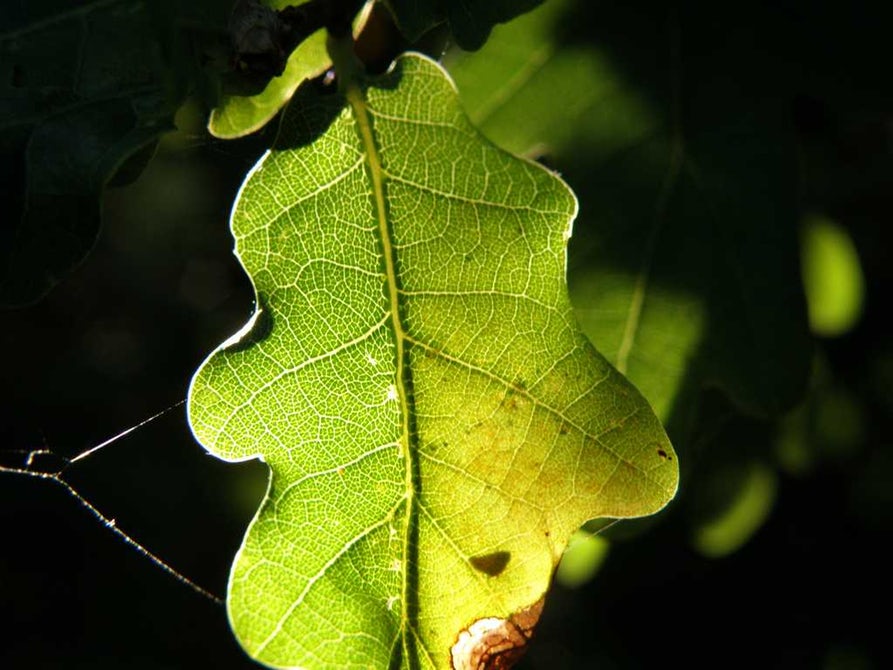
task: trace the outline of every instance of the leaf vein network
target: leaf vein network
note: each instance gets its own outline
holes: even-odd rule
[[[312,365],[331,358],[348,349],[366,341],[376,332],[385,327],[390,320],[390,312],[386,312],[383,318],[371,328],[361,335],[344,343],[336,348],[308,359],[297,365],[283,370],[266,382],[252,391],[246,399],[234,406],[218,431],[218,435],[225,434],[231,422],[239,412],[252,406],[260,394],[273,388],[278,381],[288,375],[296,373]],[[237,370],[233,368],[231,363],[228,359],[226,362],[233,372],[234,379],[242,385]]]
[[[389,524],[399,508],[403,505],[404,500],[402,498],[382,520],[370,526],[350,540],[345,543],[342,548],[329,559],[314,575],[310,577],[302,590],[282,615],[267,637],[254,650],[254,654],[259,656],[268,645],[281,633],[285,623],[296,609],[301,605],[313,588],[326,573],[331,568],[349,552],[354,546],[377,530]]]
[[[525,505],[539,512],[545,512],[544,508],[531,501],[506,491],[498,485],[478,477],[472,474],[468,471],[452,463],[438,458],[427,452],[420,451],[420,457],[433,463],[451,470],[480,485],[496,492],[503,496],[508,500]]]
[[[394,181],[418,190],[430,193],[446,200],[451,200],[474,205],[479,205],[495,209],[500,209],[515,212],[524,211],[546,216],[564,215],[568,213],[564,210],[554,210],[540,209],[527,205],[515,205],[467,197],[440,190],[427,185],[416,182],[386,171],[382,168],[382,171],[390,181]]]
[[[392,448],[396,450],[400,446],[398,442],[393,442],[381,445],[369,450],[368,450],[351,460],[337,465],[324,470],[306,474],[294,481],[289,483],[282,491],[280,495],[284,498],[295,488],[310,480],[328,475],[339,473],[377,454]]]
[[[529,295],[522,293],[513,293],[505,291],[495,290],[471,290],[457,291],[435,290],[412,290],[398,289],[400,294],[409,297],[449,297],[454,298],[483,296],[484,297],[494,297],[511,299],[529,302],[537,306],[552,312],[558,312],[557,306],[548,304]]]
[[[239,235],[234,231],[237,239],[243,239],[272,226],[276,221],[292,212],[296,208],[309,201],[323,194],[347,178],[364,165],[364,159],[361,155],[355,163],[338,174],[328,182],[319,186],[287,204],[280,203],[273,189],[262,181],[255,182],[255,186],[264,190],[270,198],[275,206],[277,211],[273,214],[268,215],[268,220],[259,222],[257,227],[243,232]],[[251,200],[250,207],[259,207],[259,203]],[[291,175],[288,180],[293,180],[295,176]],[[287,179],[283,183],[288,183]]]
[[[444,352],[407,334],[406,339],[412,344],[420,347],[443,360],[450,362],[482,375],[501,385],[518,393],[538,407],[550,413],[584,436],[596,442],[608,453],[616,459],[625,463],[632,468],[640,472],[647,477],[648,472],[600,441],[601,436],[619,427],[621,423],[616,424],[599,434],[592,433],[584,427],[566,416],[559,410],[531,394],[529,390],[522,388],[511,382],[485,369]],[[624,421],[638,413],[641,408],[636,408],[631,414],[624,418]]]
[[[420,501],[419,505],[419,509],[427,518],[436,531],[442,536],[446,543],[462,561],[469,566],[468,572],[474,575],[477,580],[491,595],[495,593],[494,585],[489,581],[485,575],[471,567],[469,562],[470,556],[463,551],[449,533],[446,532],[427,508]]]
[[[448,121],[438,121],[426,119],[417,119],[409,118],[387,113],[377,109],[366,107],[371,116],[381,120],[426,128],[435,128],[462,135],[477,142],[482,138],[473,128],[469,128],[464,124],[460,127],[456,125],[459,120],[458,118]]]
[[[431,651],[428,648],[415,626],[411,621],[404,621],[404,625],[415,639],[418,647],[423,651],[431,667],[436,668],[437,666]]]

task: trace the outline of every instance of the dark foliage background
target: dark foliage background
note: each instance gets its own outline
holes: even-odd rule
[[[683,460],[682,495],[654,522],[616,526],[609,560],[593,580],[576,590],[555,586],[524,668],[644,668],[668,661],[694,667],[880,669],[891,663],[884,616],[889,562],[883,546],[892,529],[893,503],[893,343],[885,323],[893,281],[890,257],[893,208],[893,108],[885,53],[886,25],[870,4],[796,3],[717,9],[688,4],[684,9],[689,33],[715,37],[733,29],[739,37],[735,76],[747,71],[747,63],[770,63],[777,69],[770,85],[748,89],[778,99],[799,154],[798,207],[804,212],[821,210],[847,229],[858,251],[865,280],[865,308],[860,320],[844,335],[816,340],[821,379],[809,387],[808,468],[779,470],[778,494],[768,520],[741,549],[723,558],[707,559],[691,547],[692,519],[703,513],[703,499],[688,494],[687,485],[710,471],[703,459]],[[239,184],[270,138],[269,129],[249,139],[223,143],[203,134],[203,107],[194,100],[177,113],[177,131],[166,136],[149,166],[131,186],[106,189],[102,198],[103,230],[87,261],[38,304],[0,314],[3,365],[0,369],[0,465],[15,465],[15,450],[45,448],[70,457],[184,398],[190,377],[206,354],[245,322],[252,310],[250,286],[235,261],[226,221]],[[191,592],[123,544],[53,482],[0,473],[0,668],[254,668],[229,633],[224,609]],[[69,481],[122,528],[184,574],[223,596],[229,564],[265,485],[265,469],[258,464],[226,465],[207,456],[191,439],[182,405],[71,469]],[[734,415],[708,437],[718,444],[742,439],[772,454],[787,423]],[[594,32],[635,70],[637,54],[645,49],[624,12],[624,20],[606,21]],[[701,426],[729,413],[728,402],[716,391],[701,397]],[[647,35],[650,17],[664,16],[664,5],[638,3],[636,17]],[[733,450],[710,457],[735,462]],[[609,2],[603,16],[618,16]],[[597,21],[599,5],[585,13]]]

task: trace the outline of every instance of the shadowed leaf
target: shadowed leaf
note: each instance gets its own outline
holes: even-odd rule
[[[303,40],[291,54],[281,75],[272,77],[263,89],[254,95],[238,95],[225,93],[212,111],[207,128],[214,136],[224,139],[231,139],[244,136],[261,128],[274,117],[289,100],[301,83],[325,72],[331,65],[331,60],[327,52],[325,30],[319,29]],[[277,9],[306,4],[309,0],[273,0],[267,5]],[[361,29],[368,15],[368,5],[355,21],[357,32]]]
[[[437,24],[446,21],[458,45],[465,49],[472,50],[480,48],[487,39],[493,27],[497,24],[506,22],[540,4],[543,0],[490,0],[486,2],[473,2],[469,0],[385,0],[386,4],[390,7],[402,32],[410,41],[414,41]]]
[[[191,4],[175,11],[165,3],[134,0],[107,0],[67,7],[63,11],[47,2],[19,3],[4,10],[4,31],[0,36],[0,76],[4,93],[0,97],[0,174],[9,192],[3,203],[0,257],[0,305],[24,304],[39,299],[78,264],[92,247],[99,229],[101,189],[125,163],[131,180],[139,161],[127,164],[128,157],[149,149],[160,133],[172,129],[173,113],[199,75],[194,68],[197,34],[191,27],[199,23],[210,32],[224,0]]]

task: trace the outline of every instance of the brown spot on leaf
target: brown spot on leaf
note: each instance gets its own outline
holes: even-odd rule
[[[663,449],[658,449],[657,452],[659,456],[666,460],[672,460],[672,457]]]
[[[493,553],[471,557],[469,561],[474,568],[492,577],[497,576],[503,572],[511,557],[510,552],[504,551],[498,551]]]
[[[532,605],[513,614],[507,619],[493,617],[479,619],[460,632],[451,650],[452,670],[505,670],[512,667],[524,654],[535,627],[540,617],[545,599],[542,597]]]

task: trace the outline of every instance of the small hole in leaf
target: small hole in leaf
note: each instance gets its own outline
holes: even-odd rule
[[[491,553],[472,557],[468,560],[474,568],[492,577],[497,576],[503,572],[511,557],[510,552],[504,551],[499,551]]]
[[[666,460],[672,460],[672,457],[663,449],[658,449],[657,452],[660,457]]]

